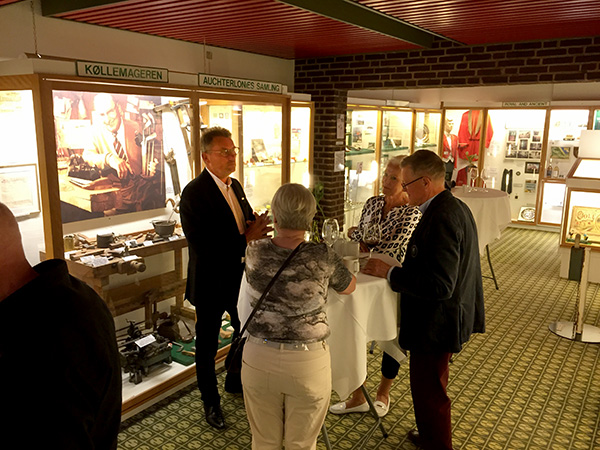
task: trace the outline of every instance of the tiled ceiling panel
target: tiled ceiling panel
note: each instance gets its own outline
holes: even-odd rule
[[[291,59],[355,53],[371,53],[415,48],[414,45],[368,30],[331,19],[273,0],[183,0],[179,1],[131,0],[88,9],[58,14],[53,16],[77,21],[177,39]]]
[[[428,30],[469,45],[489,43],[512,42],[558,38],[592,36],[600,34],[600,0],[416,0],[358,0],[361,4],[401,19]]]

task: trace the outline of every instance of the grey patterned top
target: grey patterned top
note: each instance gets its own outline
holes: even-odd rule
[[[308,243],[299,250],[278,278],[247,328],[252,336],[280,342],[299,343],[310,343],[320,341],[327,338],[330,332],[324,307],[327,299],[327,293],[329,286],[337,291],[344,291],[351,282],[352,276],[336,253],[324,244]],[[245,274],[248,284],[248,296],[253,308],[267,285],[289,255],[292,250],[276,246],[269,238],[250,242],[247,248]]]
[[[405,205],[396,207],[391,210],[386,217],[382,217],[385,200],[385,196],[376,196],[368,199],[364,205],[358,227],[350,236],[352,240],[357,241],[361,240],[360,228],[370,222],[380,222],[382,233],[382,240],[373,251],[379,253],[386,254],[402,263],[404,259],[407,244],[422,215],[419,209],[414,206]]]

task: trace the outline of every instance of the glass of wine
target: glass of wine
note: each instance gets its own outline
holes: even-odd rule
[[[381,239],[381,225],[377,222],[372,222],[365,225],[362,230],[362,241],[368,246],[369,250],[369,257],[371,257],[374,248],[380,243]]]
[[[328,246],[332,247],[334,243],[337,239],[339,235],[339,225],[337,219],[325,219],[323,223],[322,230],[322,237],[324,241]]]

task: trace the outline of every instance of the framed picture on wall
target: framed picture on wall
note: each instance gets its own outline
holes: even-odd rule
[[[525,163],[525,167],[524,172],[530,174],[538,174],[540,169],[540,163],[538,162],[529,162],[529,161]]]
[[[519,150],[527,150],[528,148],[528,139],[520,139],[519,144]]]
[[[0,166],[0,202],[6,204],[13,214],[17,217],[21,217],[40,212],[37,175],[37,168],[36,164],[24,164],[26,165]]]

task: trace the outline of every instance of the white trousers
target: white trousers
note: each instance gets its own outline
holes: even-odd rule
[[[330,400],[331,390],[331,365],[329,347],[325,344],[323,348],[308,351],[296,350],[282,350],[247,341],[244,348],[242,369],[241,373],[246,410],[252,433],[252,450],[281,450],[285,442],[285,450],[315,450],[318,435],[326,416]]]

